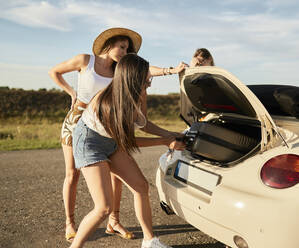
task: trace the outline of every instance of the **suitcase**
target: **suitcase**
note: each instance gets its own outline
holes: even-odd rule
[[[218,125],[206,122],[194,122],[191,126],[189,131],[185,135],[184,140],[186,144],[186,149],[190,151],[193,156],[207,158],[219,162],[231,162],[242,157],[258,145],[258,140],[248,136],[226,128],[222,127]]]

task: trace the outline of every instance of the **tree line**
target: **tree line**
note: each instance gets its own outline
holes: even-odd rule
[[[70,96],[61,90],[54,89],[48,90],[45,89],[35,90],[11,89],[7,87],[0,87],[0,117],[1,119],[13,117],[42,118],[47,118],[59,121],[63,119],[69,109],[71,102]],[[148,116],[154,118],[176,118],[179,114],[179,94],[170,94],[168,95],[148,95]]]

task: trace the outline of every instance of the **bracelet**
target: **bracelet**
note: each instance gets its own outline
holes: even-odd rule
[[[171,74],[170,69],[173,69],[173,67],[168,67],[167,70],[167,74],[172,75],[172,72]]]

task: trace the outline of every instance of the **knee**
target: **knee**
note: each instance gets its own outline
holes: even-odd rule
[[[111,213],[113,208],[112,209],[112,205],[110,206],[95,206],[94,210],[95,214],[95,218],[99,221],[106,219],[110,214]]]
[[[77,183],[79,178],[80,173],[81,172],[75,169],[71,170],[66,171],[65,180],[67,183],[72,185]]]
[[[144,195],[148,195],[149,193],[149,182],[148,184],[147,180],[144,179],[144,180],[139,181],[134,188],[135,192],[134,192],[135,194]]]

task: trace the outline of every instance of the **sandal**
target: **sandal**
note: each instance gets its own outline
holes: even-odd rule
[[[65,236],[65,238],[67,242],[72,243],[72,242],[74,239],[76,235],[76,232],[72,232],[68,233],[66,231]],[[67,221],[66,225],[65,226],[66,230],[67,228],[67,226],[72,225],[72,227],[75,225],[73,221],[72,221],[74,217],[73,218],[73,214],[70,219],[72,220]]]
[[[105,233],[111,235],[116,235],[122,238],[130,240],[130,239],[134,239],[135,237],[135,235],[131,232],[127,231],[123,234],[118,231],[113,229],[113,227],[109,224],[108,223]],[[118,225],[120,225],[120,223],[116,223],[114,226],[114,227]]]
[[[72,242],[74,239],[76,235],[76,232],[72,233],[65,234],[66,241],[70,243],[72,243]]]

